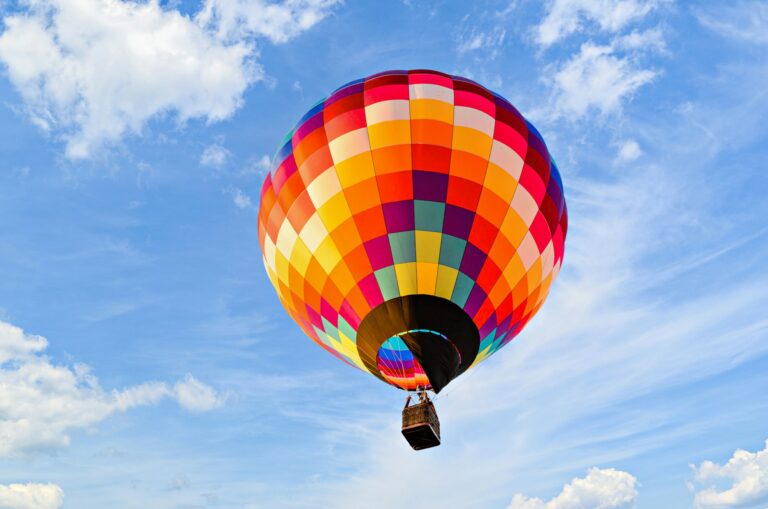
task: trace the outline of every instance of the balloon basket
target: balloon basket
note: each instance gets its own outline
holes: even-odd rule
[[[437,446],[441,444],[440,433],[440,425],[436,410],[433,404],[426,395],[426,393],[421,393],[419,402],[410,406],[410,395],[402,412],[402,434],[414,450],[421,450]]]

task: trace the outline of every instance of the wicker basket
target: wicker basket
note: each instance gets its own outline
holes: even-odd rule
[[[429,401],[425,401],[404,408],[402,414],[402,433],[414,450],[420,450],[440,445],[440,427],[439,420],[434,405]]]

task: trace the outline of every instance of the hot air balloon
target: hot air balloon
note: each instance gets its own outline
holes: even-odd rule
[[[262,188],[258,224],[264,266],[286,311],[307,335],[331,355],[395,387],[420,393],[419,403],[403,409],[404,434],[415,449],[439,445],[439,422],[425,390],[439,392],[454,379],[499,350],[521,332],[542,305],[562,264],[568,217],[561,178],[540,134],[507,100],[471,80],[430,70],[386,71],[344,85],[310,109],[284,139]]]

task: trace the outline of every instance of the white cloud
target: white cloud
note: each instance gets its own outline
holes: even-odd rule
[[[31,357],[47,348],[47,342],[44,337],[29,335],[25,335],[22,330],[3,321],[0,321],[0,366],[11,360]]]
[[[639,52],[647,52],[652,51],[662,53],[666,53],[666,43],[663,36],[663,33],[659,27],[654,28],[642,31],[635,30],[628,34],[615,38],[614,43],[615,47],[627,50],[633,50]]]
[[[586,43],[581,46],[580,51],[558,69],[554,76],[554,116],[580,117],[595,109],[604,114],[614,112],[620,109],[623,102],[642,86],[652,82],[657,75],[656,71],[641,68],[630,56],[619,56],[612,45],[603,46]]]
[[[506,35],[506,30],[502,27],[499,26],[485,31],[474,29],[470,30],[461,34],[458,38],[456,48],[459,55],[481,50],[486,58],[495,58],[504,43]]]
[[[173,394],[165,383],[153,381],[154,382],[147,382],[120,391],[116,390],[111,391],[111,399],[116,410],[125,411],[138,406],[154,405]]]
[[[118,300],[120,301],[105,302],[92,309],[84,318],[90,321],[99,321],[108,320],[112,318],[125,315],[133,312],[140,308],[141,304],[132,300]],[[139,169],[140,172],[145,170]]]
[[[230,195],[235,206],[241,209],[247,209],[253,207],[253,202],[250,196],[243,191],[239,188],[232,186],[230,186],[224,189],[224,193]]]
[[[601,31],[611,33],[610,42],[600,45],[590,39],[580,45],[579,51],[571,55],[569,59],[547,67],[547,81],[553,80],[551,85],[554,95],[547,113],[553,117],[581,117],[593,110],[605,115],[620,110],[622,103],[632,96],[637,89],[653,81],[658,75],[657,71],[642,66],[641,57],[649,53],[666,54],[666,43],[661,29],[657,27],[625,33],[624,29],[631,23],[645,17],[664,0],[553,0],[549,5],[546,16],[537,28],[536,40],[542,47],[548,47],[572,33],[582,29],[585,19],[596,23]]]
[[[202,153],[200,159],[200,163],[201,165],[218,169],[222,168],[231,155],[230,151],[224,147],[218,144],[213,144],[206,147]]]
[[[3,18],[5,28],[0,37],[0,59],[24,103],[24,110],[34,124],[66,142],[66,155],[74,159],[91,157],[101,147],[116,143],[128,134],[139,135],[149,119],[171,115],[181,123],[194,117],[214,122],[229,118],[242,102],[242,95],[250,84],[264,78],[253,42],[246,36],[262,36],[281,43],[309,28],[325,16],[335,1],[289,0],[279,3],[256,1],[221,2],[209,0],[195,19],[163,6],[157,0],[137,2],[120,0],[21,0],[22,11],[9,14]]]
[[[536,28],[535,38],[537,43],[546,48],[582,28],[585,21],[596,23],[602,31],[615,33],[619,31],[631,22],[643,18],[659,4],[658,0],[552,0],[548,6],[546,16]]]
[[[57,509],[62,506],[64,497],[63,491],[58,485],[52,484],[42,484],[29,483],[25,484],[14,484],[4,485],[0,484],[0,509]]]
[[[272,159],[267,155],[265,154],[258,158],[259,159],[254,158],[250,160],[247,166],[240,172],[245,175],[254,175],[260,177],[265,177],[270,171],[272,163]]]
[[[197,411],[215,408],[222,401],[214,390],[189,375],[173,387],[163,382],[147,382],[121,390],[104,391],[85,365],[66,366],[53,364],[44,354],[47,344],[45,338],[26,334],[19,328],[5,322],[0,322],[0,457],[27,452],[59,448],[69,445],[69,431],[76,429],[89,428],[113,414],[139,406],[154,405],[167,398],[175,399],[184,408]]]
[[[234,204],[240,209],[244,209],[248,208],[252,206],[252,199],[241,190],[237,188],[235,188],[232,193],[233,199]]]
[[[184,408],[191,411],[199,412],[212,410],[221,406],[224,402],[224,398],[213,389],[207,385],[194,378],[191,374],[187,374],[184,379],[177,382],[174,387],[175,396],[179,404]]]
[[[698,12],[696,16],[699,22],[705,27],[716,32],[725,37],[761,45],[768,44],[768,4],[760,1],[751,1],[749,2],[739,2],[723,4],[716,4],[716,9]]]
[[[539,498],[529,498],[520,494],[515,495],[507,509],[628,509],[633,507],[638,493],[636,488],[637,482],[636,478],[629,473],[613,469],[605,469],[591,468],[586,477],[573,479],[571,483],[564,486],[562,492],[546,503]]]
[[[768,503],[768,440],[766,446],[763,450],[753,453],[743,450],[737,450],[725,465],[721,465],[708,461],[703,462],[698,468],[694,468],[697,483],[710,485],[696,491],[695,506],[701,509],[724,509],[746,507],[752,507]],[[730,485],[726,488],[720,488],[711,484],[725,480]]]
[[[248,64],[247,58],[253,49],[242,43],[226,45],[214,39],[191,20],[174,10],[165,10],[156,2],[126,2],[119,0],[26,0],[28,11],[4,17],[6,29],[0,37],[0,58],[6,66],[11,81],[20,93],[30,116],[41,126],[63,136],[67,145],[67,155],[72,158],[84,158],[104,144],[117,141],[127,133],[139,134],[147,119],[172,112],[182,121],[196,117],[217,121],[228,117],[236,110],[246,86],[260,76],[258,68]]]
[[[643,152],[636,140],[629,139],[631,140],[626,140],[620,144],[617,155],[617,162],[629,162],[633,161],[637,159],[641,156]]]
[[[257,170],[261,172],[266,175],[266,173],[270,171],[272,162],[270,157],[265,154],[257,161],[256,166]]]
[[[340,4],[343,0],[286,0],[277,4],[263,0],[206,0],[203,8],[196,18],[199,24],[215,30],[219,37],[226,40],[236,40],[253,35],[266,37],[275,43],[284,43],[310,28],[330,14],[332,8]]]

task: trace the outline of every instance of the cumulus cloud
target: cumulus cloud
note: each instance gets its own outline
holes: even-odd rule
[[[659,1],[655,0],[554,0],[549,3],[545,17],[536,28],[535,39],[540,46],[547,47],[583,28],[585,21],[597,24],[602,31],[614,33],[619,31],[629,23],[645,16],[658,6]]]
[[[250,84],[264,78],[252,37],[261,36],[282,43],[317,23],[336,1],[289,0],[276,4],[254,1],[222,2],[207,0],[202,11],[193,18],[161,5],[158,0],[139,2],[119,0],[20,0],[22,10],[3,17],[5,28],[0,36],[0,58],[12,83],[21,96],[26,114],[40,128],[65,141],[67,156],[74,159],[89,157],[102,146],[115,143],[128,134],[140,134],[149,119],[169,115],[181,122],[194,118],[215,122],[228,118],[241,105],[243,93]]]
[[[573,479],[571,483],[564,486],[563,491],[547,503],[537,498],[530,498],[520,494],[516,494],[507,509],[628,509],[633,507],[638,493],[636,488],[637,482],[636,478],[629,473],[613,469],[604,469],[592,468],[588,472],[586,477]]]
[[[695,507],[702,509],[723,509],[747,507],[752,507],[768,503],[768,440],[763,450],[753,453],[743,450],[737,450],[725,465],[720,465],[710,461],[703,462],[698,468],[694,467],[697,483],[704,486],[697,489],[695,497]],[[724,488],[716,485],[724,481],[729,485]]]
[[[227,161],[231,154],[229,150],[218,144],[213,144],[206,147],[201,155],[200,160],[201,165],[218,169],[222,168]]]
[[[6,322],[0,321],[0,366],[13,359],[28,358],[33,355],[44,350],[47,346],[47,341],[43,337],[31,335],[25,335],[21,329],[14,327]]]
[[[73,366],[57,365],[44,355],[47,344],[46,338],[27,334],[15,325],[0,321],[0,457],[27,452],[55,449],[69,445],[69,431],[91,427],[117,412],[122,412],[138,406],[154,405],[165,399],[174,399],[185,409],[196,411],[210,410],[221,404],[222,398],[211,388],[189,375],[171,387],[163,382],[147,382],[121,390],[104,391],[86,365],[78,364]]]
[[[16,484],[4,485],[0,484],[0,509],[56,509],[62,506],[64,497],[63,491],[58,485],[52,484],[39,484],[30,483],[26,484]]]
[[[562,65],[554,74],[554,116],[580,117],[592,110],[605,114],[619,110],[623,101],[630,97],[639,88],[653,81],[657,75],[656,71],[641,68],[630,56],[619,55],[613,45],[598,45],[586,43],[581,46],[580,51]]]
[[[213,38],[190,19],[173,10],[165,10],[156,2],[124,2],[119,0],[26,0],[27,11],[4,17],[6,29],[0,37],[0,59],[5,65],[12,83],[20,93],[31,119],[45,129],[61,134],[66,141],[66,154],[73,159],[87,157],[104,143],[116,141],[128,132],[139,133],[148,118],[173,111],[181,121],[199,116],[213,122],[226,118],[236,110],[246,87],[261,75],[257,67],[249,65],[247,58],[253,49],[243,43],[225,44]]]

